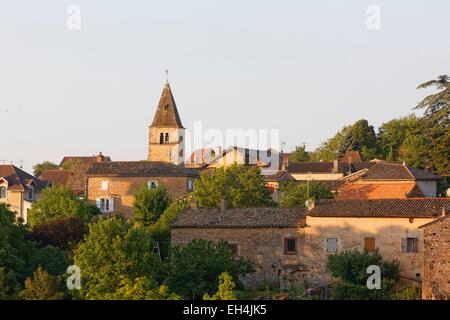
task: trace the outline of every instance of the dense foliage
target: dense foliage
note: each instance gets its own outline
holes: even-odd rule
[[[389,262],[383,261],[382,255],[377,250],[375,253],[361,252],[355,250],[351,251],[345,251],[336,255],[329,255],[326,267],[328,272],[337,279],[333,286],[333,299],[346,299],[355,300],[359,299],[363,300],[370,299],[387,299],[392,298],[395,284],[399,281],[399,265],[397,261]],[[370,275],[367,272],[367,268],[373,265],[379,266],[381,270],[381,289],[377,289],[371,290],[366,287],[367,280]]]
[[[290,208],[299,207],[304,207],[306,200],[312,199],[316,200],[325,199],[333,199],[333,194],[327,186],[319,182],[314,181],[309,183],[309,187],[307,184],[290,183],[283,186],[281,190],[280,207],[286,207]]]
[[[255,271],[252,263],[240,257],[235,257],[226,242],[222,241],[217,243],[211,241],[199,240],[195,240],[184,247],[177,247],[172,249],[171,256],[167,261],[164,268],[167,273],[165,283],[173,290],[187,299],[200,298],[206,293],[213,294],[217,289],[216,285],[218,277],[224,272],[228,272],[233,279],[239,279],[239,277]]]
[[[33,172],[34,176],[39,176],[42,172],[46,170],[50,170],[59,169],[59,166],[56,164],[52,162],[48,161],[43,161],[45,162],[35,164],[33,167]]]
[[[101,214],[98,208],[77,197],[72,190],[64,186],[55,186],[57,187],[47,188],[43,190],[41,197],[37,202],[33,203],[32,207],[29,213],[29,223],[34,226],[40,224],[49,222],[66,217],[76,217],[85,222],[89,222],[94,215]]]
[[[275,204],[272,199],[269,190],[266,188],[264,180],[259,169],[255,167],[245,167],[235,164],[227,168],[219,168],[212,174],[204,174],[195,182],[195,190],[193,194],[199,205],[203,207],[219,207],[223,198],[227,202],[228,206],[233,208],[240,207],[257,207],[274,206]]]
[[[135,201],[134,202],[134,217],[136,221],[141,223],[144,225],[149,225],[155,223],[166,209],[169,205],[170,200],[167,192],[164,186],[159,186],[150,190],[146,184],[142,184],[134,194]]]
[[[25,300],[60,300],[64,298],[64,294],[61,290],[61,279],[57,277],[53,276],[48,273],[40,266],[33,274],[33,278],[27,278],[25,281],[25,289],[19,293],[19,297]]]

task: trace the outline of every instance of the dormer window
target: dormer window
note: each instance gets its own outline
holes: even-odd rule
[[[6,187],[2,186],[0,188],[0,199],[6,198]]]
[[[28,199],[30,200],[34,200],[34,191],[32,187],[31,186],[28,190]]]
[[[167,103],[164,107],[164,111],[167,111],[169,109],[169,105]]]

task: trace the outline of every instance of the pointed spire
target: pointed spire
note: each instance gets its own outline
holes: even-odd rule
[[[161,97],[160,98],[156,112],[151,127],[169,127],[184,128],[182,124],[172,92],[167,78],[168,76],[168,70],[166,70],[166,79]]]

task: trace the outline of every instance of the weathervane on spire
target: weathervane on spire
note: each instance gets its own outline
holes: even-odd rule
[[[165,71],[166,79],[166,83],[168,83],[168,72],[169,72],[167,68]]]

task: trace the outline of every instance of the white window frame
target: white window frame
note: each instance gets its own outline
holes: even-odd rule
[[[4,196],[2,197],[0,192],[0,199],[7,199],[7,187],[5,186],[0,186],[0,189],[4,190]]]
[[[108,180],[103,180],[101,183],[101,190],[103,191],[107,191],[109,188],[109,184]]]
[[[192,179],[188,179],[187,182],[187,187],[188,191],[194,191],[194,181]]]
[[[109,213],[114,212],[114,198],[102,197],[100,198],[98,198],[96,202],[97,202],[97,206],[103,214],[104,213]]]

